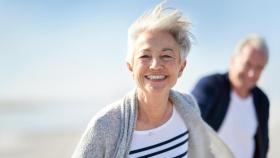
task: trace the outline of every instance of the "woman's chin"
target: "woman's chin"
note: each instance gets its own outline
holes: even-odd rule
[[[147,89],[145,90],[147,93],[154,94],[161,94],[169,91],[171,89],[166,87],[166,86],[155,85],[157,86],[154,85],[152,86],[150,86],[144,89]]]

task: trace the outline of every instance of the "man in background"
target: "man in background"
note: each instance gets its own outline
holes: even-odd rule
[[[217,131],[219,135],[231,149],[237,158],[266,158],[269,144],[268,131],[269,105],[269,100],[263,91],[256,85],[266,64],[267,64],[269,54],[267,45],[264,39],[257,35],[250,35],[245,38],[239,43],[233,56],[231,59],[228,73],[222,74],[215,74],[201,78],[193,90],[192,93],[197,100],[201,110],[202,117],[213,129]]]

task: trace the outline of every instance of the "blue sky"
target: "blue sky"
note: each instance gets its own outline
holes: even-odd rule
[[[126,52],[127,29],[134,20],[148,10],[155,6],[160,0],[133,0],[121,1],[105,0],[79,1],[29,0],[25,1],[15,0],[0,0],[0,100],[35,99],[80,99],[85,100],[90,99],[112,101],[122,96],[128,91],[133,88],[134,84],[126,68],[124,60]],[[248,0],[244,1],[238,0],[234,1],[224,0],[205,1],[199,0],[170,0],[167,5],[173,8],[177,8],[182,11],[185,16],[192,21],[193,25],[192,31],[196,39],[193,47],[188,58],[188,65],[183,77],[179,81],[175,88],[184,92],[189,92],[198,79],[204,75],[215,72],[226,72],[231,54],[236,44],[241,38],[250,33],[259,33],[267,39],[270,51],[270,58],[259,84],[268,94],[274,104],[279,104],[278,93],[280,76],[278,72],[280,55],[280,46],[279,42],[280,32],[279,8],[280,2],[276,0]]]

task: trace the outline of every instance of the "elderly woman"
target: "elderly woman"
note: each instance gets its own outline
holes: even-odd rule
[[[186,57],[190,47],[189,27],[190,23],[182,19],[180,12],[176,10],[164,12],[163,4],[159,4],[151,13],[148,13],[138,19],[129,29],[129,51],[127,59],[127,66],[137,86],[136,89],[118,101],[108,106],[95,116],[90,123],[74,153],[72,158],[125,158],[148,157],[169,158],[173,157],[206,158],[214,158],[218,157],[222,158],[233,157],[228,149],[220,140],[212,130],[203,121],[200,116],[200,112],[196,103],[192,97],[175,91],[170,89],[176,84],[177,79],[181,76],[186,65]]]

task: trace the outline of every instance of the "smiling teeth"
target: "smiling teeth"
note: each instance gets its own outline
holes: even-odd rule
[[[156,75],[150,75],[152,76],[147,76],[148,79],[157,80],[164,79],[166,77],[164,75],[160,75],[154,76]]]

